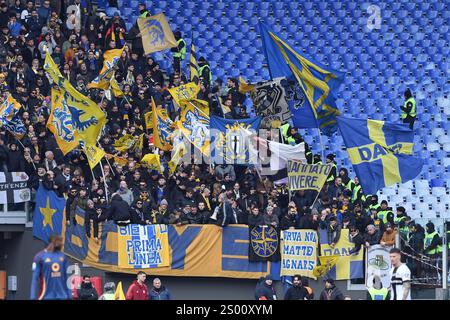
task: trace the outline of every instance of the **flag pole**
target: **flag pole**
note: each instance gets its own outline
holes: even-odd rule
[[[100,159],[100,165],[103,177],[104,184],[105,190],[106,201],[108,202],[109,200],[107,188],[107,185],[104,171],[102,162]]]
[[[322,156],[322,161],[325,161],[325,152],[324,148],[321,134],[320,129],[321,128],[317,128],[319,137],[319,141],[321,146]]]

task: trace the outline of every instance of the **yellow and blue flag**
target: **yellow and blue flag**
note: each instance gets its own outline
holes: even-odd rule
[[[118,62],[126,46],[121,47],[123,48],[118,49],[114,49],[106,51],[103,56],[104,61],[103,62],[103,66],[99,74],[92,82],[87,85],[87,89],[96,88],[105,90],[109,89],[112,85],[111,81],[114,76],[114,68]]]
[[[18,112],[21,108],[21,104],[14,99],[11,94],[10,94],[0,106],[0,117],[8,120],[12,120],[12,119]]]
[[[339,241],[332,248],[328,242],[327,229],[320,229],[319,234],[321,257],[319,257],[321,262],[330,259],[329,264],[330,269],[328,270],[326,278],[331,278],[335,280],[343,280],[363,278],[364,276],[364,247],[361,248],[358,253],[352,254],[348,253],[356,246],[350,241],[349,229],[342,229]],[[340,257],[337,260],[336,257]]]
[[[200,86],[198,85],[194,82],[190,82],[190,83],[169,89],[168,90],[177,106],[181,106],[183,102],[183,101],[188,100],[195,99],[200,90]]]
[[[9,131],[18,139],[22,139],[26,132],[26,128],[21,119],[18,115],[18,111],[21,109],[21,104],[14,99],[10,94],[0,106],[0,126],[3,126]]]
[[[134,136],[130,134],[125,134],[125,135],[118,139],[114,142],[113,146],[116,150],[120,152],[124,152],[130,149],[136,144],[136,140]]]
[[[33,228],[33,236],[42,240],[47,243],[51,234],[61,234],[65,211],[65,201],[64,197],[59,198],[53,190],[48,190],[40,183],[36,195],[36,204],[34,213]]]
[[[260,23],[260,30],[263,42],[264,50],[268,62],[270,74],[273,79],[279,77],[286,77],[291,86],[290,90],[296,93],[296,100],[291,99],[290,107],[293,118],[294,127],[303,128],[319,127],[325,135],[330,135],[337,131],[336,117],[341,114],[336,105],[335,93],[339,88],[343,80],[343,73],[328,68],[310,58],[306,58],[286,42],[272,32],[264,23]]]
[[[257,133],[261,123],[262,117],[257,117],[249,119],[240,119],[236,120],[221,118],[213,115],[210,122],[211,130],[211,143],[214,147],[211,151],[211,158],[214,163],[241,164],[247,164],[251,161],[250,157],[252,153],[250,152],[251,144],[250,137],[251,133]]]
[[[195,99],[189,100],[181,100],[181,110],[180,119],[177,123],[177,127],[188,141],[201,151],[205,155],[210,156],[210,150],[209,146],[210,142],[210,124],[209,107],[206,101]]]
[[[56,87],[53,87],[51,91],[51,109],[49,118],[46,125],[54,135],[57,143],[64,155],[68,153],[79,146],[79,137],[74,128],[72,117],[68,107],[67,103],[64,103],[64,99],[62,91]]]
[[[113,77],[112,76],[110,83],[111,84],[111,88],[112,92],[115,97],[120,98],[124,97],[124,94],[122,90],[119,86],[115,78]]]
[[[171,48],[177,46],[177,42],[169,25],[163,13],[161,13],[156,15],[148,17],[139,17],[137,21],[138,26],[142,37],[142,41],[144,49],[146,55],[159,51]]]
[[[163,113],[162,110],[157,108],[153,98],[152,99],[152,107],[153,129],[153,136],[154,146],[164,151],[170,151],[172,148],[171,139],[172,133],[174,129],[174,124],[172,120],[167,116],[167,113]]]
[[[106,154],[107,153],[103,150],[94,145],[88,145],[83,147],[83,150],[86,155],[90,168],[93,169],[98,165],[101,160]]]
[[[105,114],[98,105],[75,89],[68,79],[64,78],[59,71],[57,66],[47,51],[44,65],[44,69],[52,79],[55,85],[59,87],[62,93],[63,99],[62,103],[66,104],[72,116],[72,121],[75,131],[77,131],[81,140],[87,145],[95,145],[101,130],[106,123],[106,118]]]
[[[154,170],[159,172],[162,173],[161,166],[160,155],[158,154],[147,154],[141,159],[140,163],[142,164],[147,168],[151,170]]]
[[[370,120],[349,118],[340,116],[338,119],[339,128],[355,171],[361,183],[362,189],[365,194],[374,194],[385,186],[389,186],[398,182],[405,182],[413,179],[421,172],[423,164],[422,159],[412,156],[414,133],[407,125],[375,120]]]

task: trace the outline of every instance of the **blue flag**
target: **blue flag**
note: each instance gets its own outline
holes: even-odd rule
[[[245,165],[251,162],[251,155],[250,151],[251,145],[250,137],[252,133],[257,133],[261,122],[262,118],[258,117],[250,119],[226,119],[215,116],[210,116],[211,154],[212,162],[220,164],[224,163],[231,164],[241,164]]]
[[[355,119],[340,116],[338,119],[339,128],[354,168],[365,194],[374,194],[385,186],[389,186],[398,182],[405,182],[413,179],[420,174],[423,164],[422,159],[412,156],[414,133],[407,125],[375,120]]]
[[[335,93],[339,88],[343,80],[343,73],[331,69],[305,56],[294,49],[285,41],[275,34],[264,24],[260,22],[260,32],[262,37],[264,50],[268,62],[271,78],[286,77],[289,83],[292,83],[290,91],[296,92],[296,99],[291,103],[290,107],[293,117],[293,123],[295,127],[303,128],[319,127],[325,135],[331,135],[337,131],[336,117],[340,114],[335,102]],[[309,107],[311,111],[306,111]]]
[[[55,234],[61,235],[65,208],[65,199],[57,197],[56,193],[54,191],[45,189],[41,183],[36,193],[36,205],[34,213],[33,228],[33,236],[42,240],[47,243],[50,235]]]

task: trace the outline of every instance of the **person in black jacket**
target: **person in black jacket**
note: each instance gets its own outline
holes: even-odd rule
[[[299,229],[307,229],[318,230],[319,226],[319,214],[316,212],[311,215],[305,215],[300,218],[299,225]]]
[[[119,194],[115,193],[112,196],[111,204],[108,216],[108,220],[112,220],[117,224],[126,224],[130,223],[131,217],[130,212],[130,208],[127,202],[123,200],[121,196]]]
[[[261,213],[260,215],[259,208],[255,206],[251,209],[251,215],[248,216],[248,223],[249,227],[252,227],[264,225],[264,221],[263,216]]]
[[[263,282],[262,279],[259,280],[255,291],[255,298],[258,300],[277,300],[276,292],[273,286],[273,277],[269,274],[264,278]]]
[[[9,146],[8,157],[8,163],[7,167],[9,172],[23,172],[25,167],[24,163],[24,159],[22,151],[19,150],[17,145],[15,142],[11,142]]]
[[[78,296],[79,300],[98,300],[98,294],[96,290],[93,286],[90,280],[90,276],[89,275],[85,275],[84,277],[83,275],[83,281],[79,289],[77,289]]]
[[[353,248],[349,251],[349,255],[355,254],[356,255],[357,255],[363,246],[364,242],[364,240],[358,229],[354,226],[353,225],[350,229],[351,241],[355,244],[354,248]]]
[[[151,224],[151,218],[150,211],[146,210],[144,210],[143,205],[143,200],[137,199],[134,204],[131,208],[130,211],[131,223],[136,224],[144,225]]]
[[[85,212],[85,219],[84,221],[86,233],[88,238],[92,237],[91,236],[91,222],[93,226],[93,232],[94,232],[93,236],[95,241],[98,241],[98,217],[96,208],[94,203],[92,200],[88,200],[88,207]]]
[[[307,289],[302,285],[302,277],[299,275],[295,275],[293,278],[293,287],[289,288],[285,295],[284,300],[308,300],[308,296],[309,296]]]
[[[3,139],[0,139],[0,170],[2,170],[4,172],[8,172],[8,166],[7,168],[8,161],[8,157],[9,153],[7,148]]]
[[[297,224],[296,221],[297,211],[296,207],[292,206],[290,208],[289,206],[288,213],[284,216],[283,216],[280,222],[280,226],[281,230],[292,229],[294,229],[295,228]]]
[[[345,300],[345,298],[341,291],[335,285],[334,280],[330,278],[325,281],[325,288],[322,292],[320,296],[320,300]]]

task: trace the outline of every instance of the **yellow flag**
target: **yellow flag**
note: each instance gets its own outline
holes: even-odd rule
[[[86,155],[89,164],[92,170],[93,169],[94,169],[101,160],[106,154],[105,151],[99,148],[94,145],[87,145],[89,146],[84,146],[83,149]]]
[[[153,136],[154,146],[162,150],[167,151],[171,150],[172,146],[170,140],[173,130],[174,125],[171,119],[167,115],[162,112],[162,109],[157,108],[153,98],[152,99],[152,106],[153,128]]]
[[[121,47],[123,48],[109,50],[104,53],[103,58],[104,58],[103,67],[99,74],[92,82],[87,85],[87,89],[95,88],[107,90],[113,84],[111,83],[114,78],[114,68],[118,61],[119,61],[122,54],[126,46]]]
[[[140,163],[142,164],[149,169],[154,170],[156,170],[162,173],[161,168],[160,155],[158,154],[147,154],[141,159]]]
[[[172,151],[171,158],[172,159],[168,162],[169,172],[172,175],[175,171],[186,151],[186,149],[183,143],[178,143],[174,148]]]
[[[51,89],[51,111],[46,125],[54,135],[55,139],[63,154],[65,155],[79,145],[79,135],[74,129],[72,116],[66,103],[62,93],[56,86]]]
[[[117,82],[113,76],[110,82],[111,86],[111,89],[114,96],[120,98],[124,96],[124,94],[122,90],[120,88]]]
[[[340,256],[332,255],[334,256],[319,256],[320,265],[315,267],[313,271],[313,275],[316,277],[324,277],[329,271],[337,262],[338,261]]]
[[[134,146],[136,142],[135,138],[131,135],[130,134],[126,134],[114,142],[113,146],[117,151],[122,152],[126,151],[130,149]]]
[[[107,153],[105,156],[107,157],[105,158],[112,159],[110,158],[114,159],[114,162],[119,165],[124,166],[128,164],[128,160],[125,158],[112,155]]]
[[[146,113],[145,112],[144,117],[146,128],[147,130],[152,129],[153,129],[153,120],[152,111],[150,111]]]
[[[10,93],[7,98],[5,100],[0,106],[0,117],[4,118],[8,120],[12,120],[13,116],[20,110],[21,106],[21,104],[14,99]]]
[[[196,99],[187,100],[182,101],[180,119],[177,123],[177,127],[186,138],[205,155],[210,155],[210,120],[208,103],[205,101]]]
[[[143,149],[144,134],[141,134],[138,138],[134,145],[133,150],[133,151],[140,150],[142,151]]]
[[[120,281],[117,286],[114,296],[114,300],[125,300],[125,296],[122,287],[122,282]]]
[[[173,98],[175,103],[179,106],[181,106],[181,101],[186,100],[190,100],[197,97],[198,94],[200,90],[200,86],[198,85],[194,82],[190,82],[190,83],[169,89],[168,90]]]
[[[242,76],[240,76],[239,79],[239,92],[244,93],[253,92],[255,89],[255,85],[249,84],[246,82]]]
[[[63,103],[66,103],[72,116],[72,119],[74,130],[78,132],[81,139],[88,145],[95,145],[101,130],[106,125],[106,118],[105,114],[96,103],[76,90],[68,80],[62,76],[53,60],[47,51],[44,66],[44,68],[53,81],[60,88],[64,100]]]
[[[156,15],[148,17],[140,17],[136,20],[142,37],[142,41],[144,49],[145,54],[148,55],[148,54],[177,46],[177,42],[169,25],[163,13],[161,13]]]

